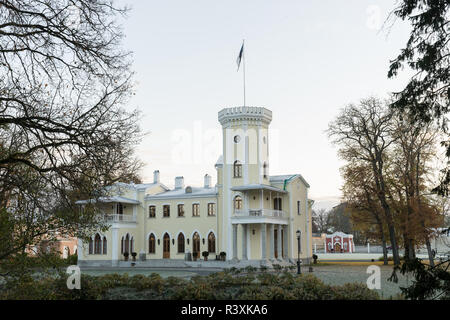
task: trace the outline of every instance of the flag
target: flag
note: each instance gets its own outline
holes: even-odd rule
[[[245,43],[243,43],[240,50],[237,60],[236,60],[238,67],[237,71],[239,70],[240,64],[243,56],[244,44]]]

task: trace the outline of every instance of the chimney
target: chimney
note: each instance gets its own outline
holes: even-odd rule
[[[183,176],[179,176],[175,178],[175,189],[179,189],[184,188],[184,178]]]
[[[205,174],[204,179],[204,188],[210,188],[211,186],[211,176],[210,176],[207,174]]]
[[[159,170],[155,170],[153,174],[154,176],[154,182],[152,183],[159,183],[160,181],[160,174]]]

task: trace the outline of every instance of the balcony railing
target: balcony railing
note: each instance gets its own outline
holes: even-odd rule
[[[118,214],[106,214],[105,216],[105,220],[108,222],[114,223],[123,222],[136,222],[136,216],[132,215]]]
[[[287,216],[285,212],[280,210],[268,209],[251,209],[247,210],[236,210],[235,213],[236,216],[245,217],[245,216],[252,217],[266,217],[283,218],[287,218]]]

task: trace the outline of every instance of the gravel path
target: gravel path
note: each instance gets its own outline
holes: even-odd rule
[[[324,265],[322,266],[314,266],[313,274],[323,281],[325,283],[331,285],[342,285],[351,282],[357,282],[366,284],[368,278],[371,274],[367,273],[368,266],[331,265]],[[396,296],[401,293],[400,287],[405,287],[408,283],[411,284],[411,277],[407,277],[397,272],[398,280],[398,284],[387,280],[392,275],[393,267],[391,266],[379,266],[381,273],[381,289],[375,289],[383,299],[389,299],[390,297],[397,298]],[[303,272],[307,272],[306,268]]]

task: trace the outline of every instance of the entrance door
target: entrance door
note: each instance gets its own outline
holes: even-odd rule
[[[341,251],[341,245],[340,243],[336,243],[334,247],[336,253],[340,253]]]
[[[278,258],[278,247],[277,243],[278,237],[278,230],[276,229],[274,229],[274,257],[277,258]]]
[[[163,259],[169,259],[170,257],[170,236],[166,233],[163,238]]]
[[[192,242],[193,248],[193,257],[195,258],[199,258],[200,256],[200,237],[198,233],[196,231],[193,236]]]

